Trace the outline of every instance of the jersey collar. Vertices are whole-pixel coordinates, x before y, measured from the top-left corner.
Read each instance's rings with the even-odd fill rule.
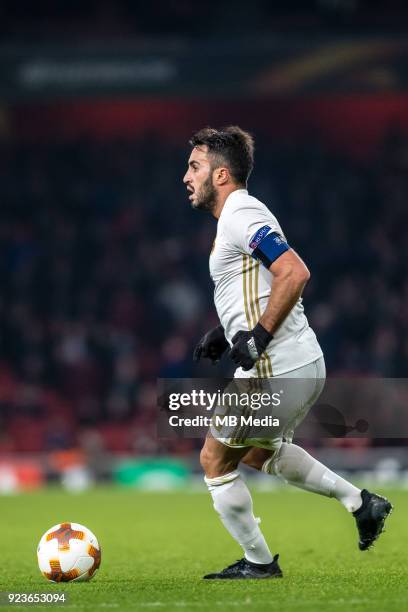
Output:
[[[226,199],[220,215],[220,219],[224,210],[227,205],[228,204],[232,202],[238,197],[241,195],[248,195],[248,190],[243,188],[239,188],[241,189],[237,189],[230,193]]]

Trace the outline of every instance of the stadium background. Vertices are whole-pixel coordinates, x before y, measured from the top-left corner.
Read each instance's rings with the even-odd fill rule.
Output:
[[[291,245],[303,255],[313,273],[304,295],[306,313],[322,344],[330,376],[405,377],[408,350],[407,220],[408,121],[405,26],[408,14],[403,2],[326,1],[312,2],[225,2],[221,19],[209,3],[198,6],[181,0],[170,4],[156,1],[142,7],[133,2],[45,3],[34,9],[26,3],[3,2],[0,9],[0,198],[0,492],[9,493],[61,481],[74,491],[100,480],[150,488],[167,488],[191,482],[199,475],[197,440],[159,441],[155,434],[157,377],[213,376],[214,368],[190,361],[195,341],[216,322],[207,258],[216,228],[214,220],[191,210],[182,183],[191,132],[205,125],[239,124],[256,137],[256,163],[249,187],[279,218]],[[338,470],[355,471],[386,481],[404,483],[407,465],[404,440],[373,440],[367,438],[350,440],[321,439],[312,450]],[[227,359],[216,372],[231,373]]]

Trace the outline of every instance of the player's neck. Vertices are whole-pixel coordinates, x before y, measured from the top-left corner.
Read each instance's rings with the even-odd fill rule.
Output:
[[[222,192],[218,192],[218,195],[215,207],[212,211],[213,216],[218,220],[220,216],[226,201],[231,193],[237,190],[245,188],[242,185],[233,185],[229,185],[224,188]]]

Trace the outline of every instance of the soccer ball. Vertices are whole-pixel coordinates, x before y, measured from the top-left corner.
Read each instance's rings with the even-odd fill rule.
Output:
[[[95,535],[87,528],[77,523],[65,522],[52,527],[42,536],[37,549],[38,562],[40,570],[46,579],[55,582],[87,581],[91,579],[101,564],[101,549]]]

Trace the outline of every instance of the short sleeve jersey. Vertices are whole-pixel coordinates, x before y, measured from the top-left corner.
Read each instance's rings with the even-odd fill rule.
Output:
[[[215,286],[214,301],[220,321],[224,328],[226,337],[230,344],[233,336],[240,330],[249,330],[254,327],[265,309],[273,286],[273,274],[254,255],[258,246],[269,234],[278,243],[286,243],[286,238],[276,218],[264,204],[248,194],[246,189],[238,189],[230,194],[225,203],[218,221],[217,232],[210,256],[210,274]],[[322,356],[322,351],[304,313],[301,297],[276,332],[266,351],[248,374],[255,377],[267,377],[280,375],[312,362]]]

